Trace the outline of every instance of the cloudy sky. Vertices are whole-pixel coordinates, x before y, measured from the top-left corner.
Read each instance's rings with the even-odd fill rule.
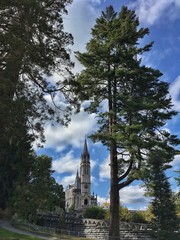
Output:
[[[116,11],[120,11],[122,5],[127,5],[129,8],[134,9],[139,17],[141,25],[150,29],[150,33],[144,40],[146,43],[154,40],[154,45],[151,51],[143,57],[143,62],[147,65],[160,70],[163,74],[162,80],[170,83],[170,94],[171,94],[175,110],[180,111],[180,13],[180,0],[102,0],[74,0],[72,4],[68,7],[68,15],[64,17],[65,30],[73,34],[74,40],[74,44],[72,48],[72,59],[75,63],[75,67],[74,72],[79,72],[82,68],[73,55],[73,51],[78,51],[83,52],[87,43],[91,37],[91,28],[94,26],[96,18],[101,15],[101,11],[105,10],[108,5],[113,5]],[[45,130],[46,142],[43,149],[37,150],[38,154],[45,153],[53,158],[53,168],[55,172],[54,176],[59,183],[63,184],[65,188],[69,184],[74,182],[76,172],[80,162],[80,157],[83,147],[85,136],[87,136],[96,129],[96,119],[94,115],[90,115],[84,112],[84,107],[86,103],[82,103],[80,114],[72,115],[72,119],[68,127],[46,125]],[[92,181],[92,192],[98,195],[98,201],[101,203],[109,199],[109,155],[107,150],[99,143],[93,144],[88,138],[88,146],[91,157]],[[120,193],[122,204],[132,209],[142,209],[146,207],[148,203],[148,199],[143,196],[145,190],[139,186],[139,182],[134,182],[131,186],[124,188]],[[180,114],[168,122],[165,127],[174,134],[180,135],[179,124]],[[178,190],[174,178],[175,173],[171,170],[168,174],[170,178],[170,182],[173,190]],[[180,165],[180,156],[177,156],[172,163],[173,170],[177,170]]]

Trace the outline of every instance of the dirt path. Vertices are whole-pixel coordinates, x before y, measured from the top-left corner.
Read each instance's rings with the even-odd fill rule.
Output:
[[[11,225],[10,221],[6,220],[1,220],[0,218],[0,227],[1,227],[12,232],[19,233],[19,234],[23,234],[36,237],[42,239],[51,240],[55,240],[58,238],[52,237],[47,237],[31,233],[30,232],[15,228],[15,227]]]

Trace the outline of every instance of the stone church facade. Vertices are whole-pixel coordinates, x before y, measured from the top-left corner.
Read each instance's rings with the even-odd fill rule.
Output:
[[[83,153],[82,151],[81,157],[80,170],[80,175],[78,169],[76,176],[75,181],[73,185],[69,185],[65,192],[65,208],[68,213],[69,209],[69,208],[73,207],[75,211],[76,210],[82,210],[88,207],[88,206],[97,205],[97,196],[91,195],[91,172],[90,159],[90,155],[88,151],[87,142],[85,138]]]

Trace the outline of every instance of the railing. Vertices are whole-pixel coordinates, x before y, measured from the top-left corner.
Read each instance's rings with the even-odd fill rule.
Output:
[[[22,229],[26,231],[40,235],[49,236],[70,236],[83,237],[82,233],[80,232],[68,230],[60,229],[56,228],[44,227],[38,225],[27,223],[20,222],[14,221],[13,220],[12,225],[20,229]]]
[[[78,224],[83,224],[85,226],[95,226],[93,227],[100,226],[104,226],[109,227],[109,222],[107,221],[95,219],[91,219],[85,218],[81,219],[75,218],[66,218],[65,222],[71,224],[69,223]],[[138,230],[149,230],[151,229],[151,225],[150,224],[142,223],[126,222],[120,222],[120,229],[133,229],[131,228]]]
[[[93,239],[102,239],[103,236],[103,240],[118,240],[121,238],[113,236],[108,236],[108,224],[102,220],[84,219],[77,222],[82,224],[79,225],[86,227],[84,228],[86,229],[77,228],[71,229],[71,224],[69,230],[66,230],[57,228],[47,227],[43,227],[38,225],[32,224],[26,222],[14,221],[12,223],[14,226],[33,233],[46,236],[53,236],[61,239],[62,236],[67,236],[72,237],[70,236],[81,237],[89,237]],[[147,224],[127,223],[120,223],[120,235],[125,231],[133,232],[133,230],[143,232],[147,232],[152,231],[151,230]],[[98,230],[99,228],[104,231],[102,231],[102,232]],[[75,226],[77,224],[74,224],[74,228]],[[97,227],[97,231],[96,233],[96,229]]]

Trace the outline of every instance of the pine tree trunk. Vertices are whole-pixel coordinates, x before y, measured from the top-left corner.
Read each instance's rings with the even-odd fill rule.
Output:
[[[110,221],[109,236],[109,240],[116,240],[120,239],[119,236],[119,198],[118,177],[118,170],[117,151],[116,140],[113,139],[114,131],[114,126],[116,123],[116,80],[114,77],[113,81],[109,77],[108,82],[108,86],[109,106],[109,112],[113,112],[114,113],[109,115],[109,134],[111,135],[112,139],[110,143]],[[110,71],[110,65],[108,70]]]
[[[119,234],[119,198],[118,179],[118,169],[117,162],[116,149],[116,145],[114,141],[113,141],[111,145],[110,154],[110,225],[109,232],[110,240],[115,240],[120,239]],[[114,237],[116,238],[113,238]]]

